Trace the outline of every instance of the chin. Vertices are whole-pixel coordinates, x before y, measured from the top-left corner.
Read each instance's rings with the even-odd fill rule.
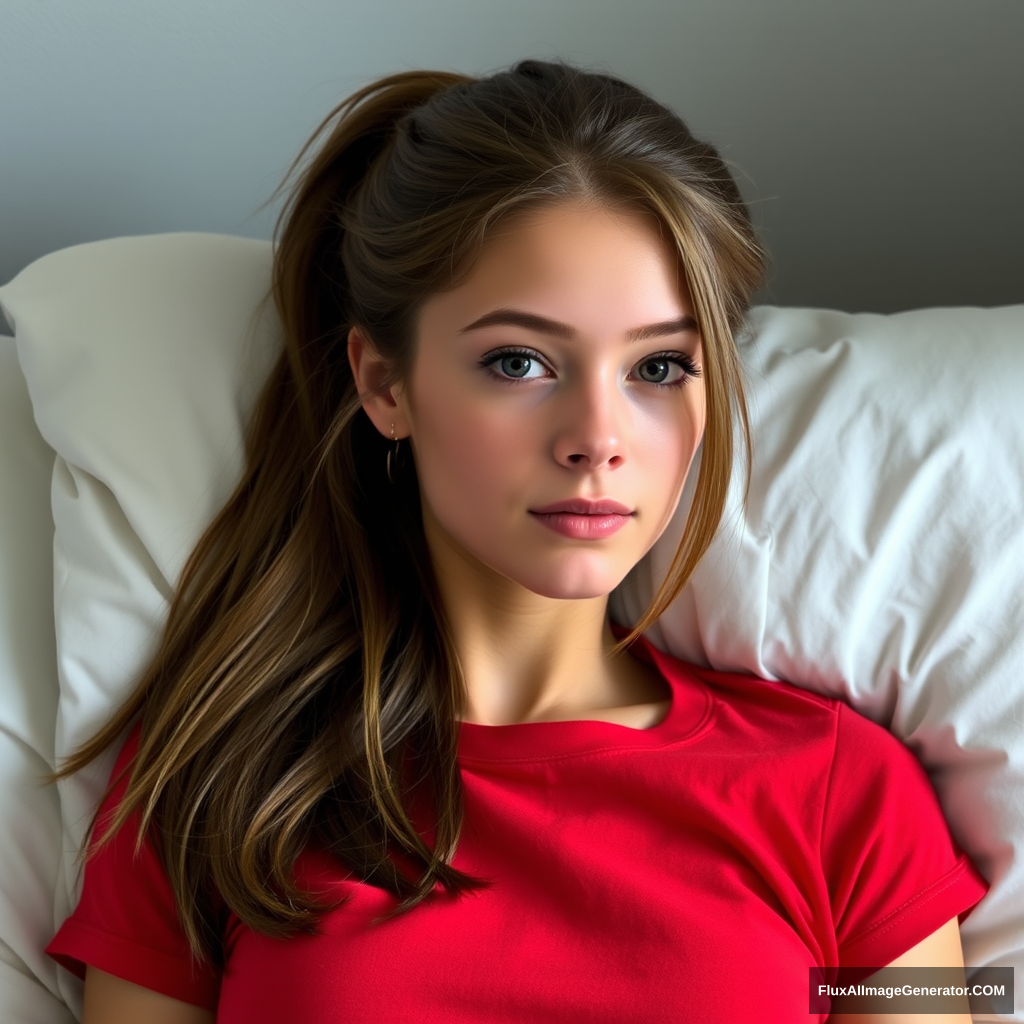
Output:
[[[560,600],[585,600],[606,597],[619,585],[624,575],[581,571],[575,573],[570,570],[551,571],[525,576],[520,572],[509,576],[523,587],[540,596]]]

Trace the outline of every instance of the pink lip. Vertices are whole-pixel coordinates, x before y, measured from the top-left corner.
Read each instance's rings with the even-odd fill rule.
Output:
[[[593,500],[585,498],[572,498],[564,500],[553,502],[538,509],[529,510],[535,514],[544,514],[564,512],[582,515],[605,515],[610,514],[624,516],[632,516],[632,510],[618,502],[610,499],[603,499]]]
[[[623,526],[633,514],[625,505],[606,499],[593,501],[581,497],[552,503],[537,510],[529,510],[538,521],[555,532],[574,539],[599,539],[613,534]]]

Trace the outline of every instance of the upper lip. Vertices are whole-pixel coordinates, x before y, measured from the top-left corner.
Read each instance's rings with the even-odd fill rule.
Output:
[[[632,510],[620,503],[611,499],[591,499],[576,497],[553,502],[540,508],[529,510],[537,514],[544,514],[562,512],[591,515],[606,514],[633,515]]]

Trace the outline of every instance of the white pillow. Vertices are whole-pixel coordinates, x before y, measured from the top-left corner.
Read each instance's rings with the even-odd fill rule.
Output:
[[[0,337],[0,1020],[14,1024],[67,1024],[72,1018],[59,999],[57,966],[42,952],[54,929],[53,893],[61,868],[60,807],[56,788],[41,785],[41,778],[54,768],[54,725],[58,693],[53,622],[52,556],[53,531],[49,492],[54,454],[38,434],[12,337]]]
[[[155,644],[174,583],[194,542],[233,488],[242,466],[242,422],[280,344],[273,317],[264,324],[253,314],[269,282],[269,244],[228,237],[184,234],[122,239],[74,247],[40,259],[0,290],[0,300],[14,326],[22,367],[26,369],[40,431],[59,454],[46,467],[52,478],[52,520],[44,504],[47,543],[31,581],[45,580],[49,629],[51,594],[56,621],[60,709],[50,708],[46,748],[59,759],[81,746],[126,696]],[[52,848],[62,852],[62,865],[45,935],[33,937],[38,959],[46,963],[42,948],[76,903],[80,878],[77,853],[117,753],[113,749],[80,774],[59,784],[63,837]],[[78,1014],[82,989],[77,979],[59,968],[60,992]],[[0,1020],[22,1020],[6,1013],[0,1002]]]
[[[734,490],[727,523],[685,592],[650,635],[658,645],[692,660],[774,676],[829,694],[839,694],[912,745],[930,770],[954,834],[994,886],[962,927],[968,964],[1024,965],[1024,825],[1019,807],[1024,759],[1024,543],[1015,531],[1024,519],[1024,419],[1017,412],[1024,371],[1018,348],[1024,329],[1024,306],[997,310],[929,310],[887,317],[765,308],[754,312],[752,337],[745,343],[757,451],[749,510],[744,517]],[[61,694],[56,753],[64,755],[86,739],[126,693],[150,652],[175,578],[203,527],[230,492],[241,466],[241,424],[281,342],[272,311],[252,315],[269,282],[270,244],[216,236],[169,235],[106,241],[51,254],[22,272],[0,295],[15,322],[19,351],[41,432],[59,454],[54,479],[56,613]],[[109,760],[63,786],[66,882],[58,896],[57,918],[73,904],[76,873],[71,856],[109,770]],[[679,514],[664,538],[612,597],[613,615],[634,622],[674,549],[695,473]]]

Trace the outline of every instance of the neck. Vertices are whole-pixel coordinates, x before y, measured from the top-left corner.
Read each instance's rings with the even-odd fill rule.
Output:
[[[504,725],[535,721],[586,719],[617,708],[663,700],[666,687],[656,672],[625,652],[613,657],[608,653],[616,642],[607,620],[608,595],[572,600],[543,597],[482,566],[464,552],[443,551],[431,545],[437,581],[466,681],[466,701],[461,720],[486,725]]]

